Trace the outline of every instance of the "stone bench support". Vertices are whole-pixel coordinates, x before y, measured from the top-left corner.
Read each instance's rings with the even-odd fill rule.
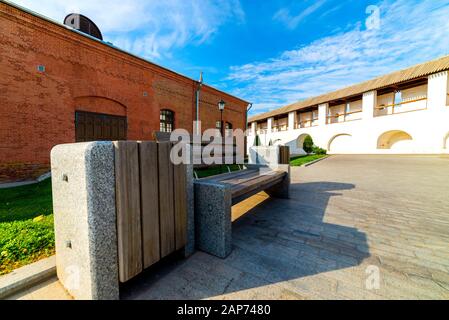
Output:
[[[119,293],[115,199],[114,154],[114,149],[111,142],[90,142],[74,144],[60,145],[53,148],[51,155],[53,202],[55,225],[56,247],[56,262],[58,278],[71,295],[77,299],[119,299]]]
[[[232,252],[232,232],[231,211],[232,205],[237,203],[261,191],[266,191],[271,197],[285,198],[289,198],[290,174],[290,169],[289,165],[277,165],[274,167],[263,165],[248,165],[246,169],[239,173],[234,173],[224,174],[215,179],[215,177],[195,180],[194,184],[195,188],[195,236],[197,248],[203,251],[221,258],[225,258]],[[259,171],[263,174],[274,169],[278,172],[285,172],[282,178],[272,183],[268,182],[265,185],[263,181],[259,185],[244,194],[234,195],[239,187],[238,183],[234,184],[227,179],[241,173],[241,176],[236,177],[236,181],[244,180],[245,171],[250,172]]]

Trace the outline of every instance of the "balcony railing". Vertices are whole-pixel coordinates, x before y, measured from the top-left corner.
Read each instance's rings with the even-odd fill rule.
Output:
[[[357,120],[361,120],[362,119],[361,115],[362,111],[363,110],[355,110],[357,111],[352,111],[339,114],[339,113],[332,115],[327,116],[327,124],[339,123]],[[333,119],[337,119],[334,122]],[[357,116],[358,115],[359,115],[361,116]]]
[[[288,130],[288,126],[284,125],[277,125],[272,127],[272,132],[277,132],[286,131]]]
[[[314,118],[312,119],[300,121],[295,124],[295,129],[305,128],[314,126],[318,126],[317,125],[318,118]]]
[[[375,112],[374,116],[380,116],[396,114],[423,110],[427,110],[427,96],[419,97],[397,103],[382,105],[375,107]],[[358,120],[362,119],[363,110],[356,110],[348,112],[338,113],[326,116],[326,124],[340,123]],[[318,125],[318,118],[314,118],[296,122],[293,128],[298,129],[312,127]],[[274,132],[286,131],[289,129],[288,125],[274,125],[271,131]],[[257,134],[267,134],[267,128],[257,128]],[[449,93],[447,104],[449,105]]]
[[[381,116],[409,112],[425,110],[427,109],[427,97],[421,97],[423,98],[418,98],[397,103],[385,105],[381,105],[375,108],[376,110],[376,116]],[[416,106],[412,106],[413,103]]]

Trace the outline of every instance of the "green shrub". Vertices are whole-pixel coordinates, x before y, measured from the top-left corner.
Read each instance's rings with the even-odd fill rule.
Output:
[[[256,146],[260,146],[261,144],[259,135],[256,135],[254,145]]]
[[[306,136],[303,143],[303,150],[308,154],[313,152],[313,148],[314,144],[311,136]]]
[[[327,150],[324,149],[316,146],[313,146],[312,151],[314,154],[321,155],[325,155],[327,154]]]

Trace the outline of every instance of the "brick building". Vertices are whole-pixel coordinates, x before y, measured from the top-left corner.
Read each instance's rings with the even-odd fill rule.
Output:
[[[192,122],[196,116],[196,93],[198,82],[123,51],[107,43],[15,6],[0,1],[0,182],[33,178],[49,169],[49,153],[53,145],[93,139],[101,140],[117,136],[131,140],[152,140],[155,131],[182,128],[192,131]],[[215,128],[221,116],[216,103],[222,99],[227,103],[222,120],[234,128],[244,128],[246,123],[246,111],[248,102],[220,91],[204,84],[200,92],[199,118],[202,122],[202,129]]]

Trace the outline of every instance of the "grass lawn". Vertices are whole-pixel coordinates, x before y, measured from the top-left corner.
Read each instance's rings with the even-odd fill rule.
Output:
[[[293,166],[300,166],[302,165],[324,157],[326,157],[326,155],[318,155],[315,154],[311,155],[306,155],[294,157],[290,159],[290,165]]]
[[[54,229],[52,207],[51,178],[36,184],[6,189],[0,189],[0,275],[8,273],[14,269],[54,254]]]

